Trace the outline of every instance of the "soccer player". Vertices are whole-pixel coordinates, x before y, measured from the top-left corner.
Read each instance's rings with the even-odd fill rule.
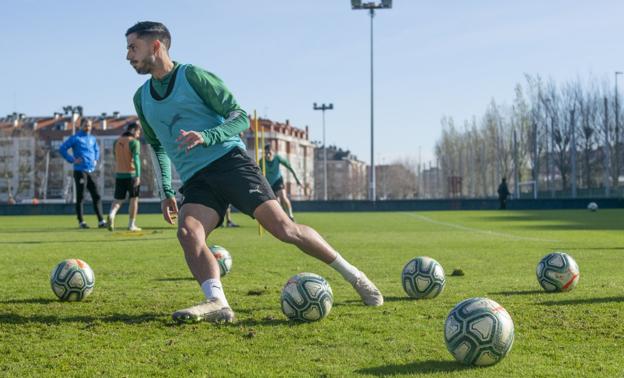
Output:
[[[294,221],[294,218],[291,204],[286,194],[283,178],[280,171],[280,165],[282,165],[288,169],[293,175],[298,186],[302,186],[296,174],[287,160],[280,155],[274,153],[270,143],[264,146],[265,158],[261,159],[259,163],[260,167],[266,166],[265,175],[280,204],[291,220]]]
[[[497,190],[498,195],[499,199],[499,209],[506,209],[507,199],[507,198],[510,194],[506,181],[506,178],[502,178],[502,180]]]
[[[141,132],[139,125],[134,122],[128,125],[125,132],[115,141],[113,148],[116,166],[116,174],[114,198],[108,217],[107,222],[109,231],[114,231],[115,227],[115,216],[128,195],[129,199],[129,217],[128,230],[134,232],[141,231],[140,227],[136,226],[136,218],[138,211],[138,204],[140,189],[140,173],[141,169],[140,154],[141,144],[139,140]]]
[[[137,73],[152,75],[135,93],[134,102],[146,139],[153,149],[162,180],[163,199],[161,205],[164,218],[170,224],[178,223],[177,236],[183,250],[188,267],[199,284],[206,298],[202,303],[173,313],[173,319],[179,322],[212,321],[234,321],[234,313],[228,303],[221,283],[218,263],[207,247],[206,238],[221,222],[227,207],[230,203],[242,212],[257,219],[264,228],[280,240],[295,245],[304,252],[326,263],[339,272],[355,289],[366,305],[375,306],[383,305],[383,296],[374,284],[359,270],[344,259],[312,228],[292,222],[280,207],[269,185],[257,165],[247,154],[239,133],[249,127],[248,117],[219,78],[198,67],[172,61],[168,51],[171,45],[171,35],[162,23],[145,21],[137,23],[126,31],[127,59]],[[184,197],[179,211],[171,184],[170,158],[184,183],[180,191]]]
[[[60,146],[59,151],[64,158],[71,164],[73,164],[73,176],[75,181],[76,193],[76,213],[79,224],[79,228],[84,229],[90,228],[83,218],[84,209],[83,211],[84,194],[85,188],[89,191],[92,199],[94,211],[98,220],[98,228],[105,228],[107,223],[103,220],[101,198],[98,192],[96,184],[91,175],[95,169],[100,156],[99,148],[95,137],[90,134],[92,127],[92,121],[83,117],[80,122],[80,130],[69,138]],[[72,155],[67,151],[72,149]]]
[[[233,222],[231,214],[231,205],[228,205],[224,217],[224,223],[221,224],[221,227],[236,228],[240,226],[234,222]]]

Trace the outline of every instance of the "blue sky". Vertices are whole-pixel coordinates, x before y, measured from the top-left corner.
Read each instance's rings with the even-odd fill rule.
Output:
[[[8,0],[3,2],[0,47],[4,53],[1,63],[0,115],[16,111],[35,116],[50,115],[65,105],[82,105],[88,115],[116,111],[133,114],[132,95],[147,77],[137,75],[125,60],[125,30],[137,21],[152,20],[164,22],[173,34],[171,54],[176,61],[196,64],[220,76],[246,110],[279,121],[289,120],[296,127],[310,126],[312,140],[322,139],[321,112],[312,110],[312,103],[333,103],[335,109],[327,112],[327,142],[353,151],[361,160],[370,161],[369,80],[369,17],[365,11],[351,11],[349,0],[282,0],[124,1],[60,1]],[[624,1],[434,1],[394,0],[394,9],[378,11],[375,21],[375,146],[377,163],[406,157],[416,159],[421,146],[423,160],[432,159],[434,145],[440,134],[440,117],[449,115],[460,121],[482,113],[492,98],[504,104],[512,101],[515,83],[522,82],[525,72],[564,81],[593,75],[602,80],[612,80],[614,70],[624,70],[624,52],[621,35]]]

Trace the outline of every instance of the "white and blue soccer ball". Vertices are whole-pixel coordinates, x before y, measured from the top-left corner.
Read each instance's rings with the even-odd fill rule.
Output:
[[[580,276],[580,271],[577,263],[571,256],[563,252],[554,252],[543,257],[537,266],[536,270],[537,280],[544,290],[548,292],[564,292],[572,290],[578,283]]]
[[[598,204],[595,202],[591,202],[587,205],[587,209],[592,212],[594,212],[598,210]]]
[[[440,264],[435,260],[429,257],[421,256],[411,260],[404,266],[401,279],[404,290],[410,297],[418,299],[433,298],[437,296],[443,291],[446,282],[444,270]]]
[[[282,311],[289,319],[297,321],[308,322],[317,321],[322,319],[330,313],[333,303],[333,294],[329,283],[322,277],[313,273],[299,273],[288,280],[282,290],[280,299]]]
[[[57,297],[63,301],[80,301],[90,295],[94,288],[95,280],[93,271],[87,263],[79,259],[67,259],[56,265],[51,274],[50,279],[51,288]]]
[[[463,301],[456,305],[450,312],[445,323],[444,336],[447,348],[456,360],[466,365],[479,366],[487,366],[495,364],[502,360],[511,350],[514,339],[514,323],[508,312],[496,302],[487,298],[471,298]]]
[[[232,259],[231,255],[224,247],[217,245],[213,245],[208,248],[217,260],[219,266],[220,272],[220,276],[222,277],[226,275],[231,271],[232,265]]]

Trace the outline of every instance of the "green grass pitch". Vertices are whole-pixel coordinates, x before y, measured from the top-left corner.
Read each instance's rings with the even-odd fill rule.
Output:
[[[234,258],[232,272],[223,279],[225,291],[239,321],[231,325],[198,324],[177,326],[171,319],[171,312],[203,300],[199,286],[191,279],[172,226],[166,225],[158,215],[140,215],[138,222],[145,230],[137,234],[94,229],[78,230],[73,216],[0,217],[0,376],[331,376],[524,377],[607,377],[624,375],[624,210],[601,210],[595,213],[580,211],[559,211],[352,213],[298,213],[296,219],[317,229],[336,249],[373,279],[385,295],[386,303],[380,309],[363,306],[353,289],[332,269],[265,234],[260,238],[254,221],[235,213],[240,229],[217,229],[208,241],[228,248]],[[486,368],[468,368],[456,363],[443,342],[443,325],[449,311],[458,301],[475,296],[487,296],[503,305],[514,319],[516,338],[510,354],[499,364]],[[290,324],[279,308],[280,290],[290,276],[303,271],[318,273],[328,280],[334,292],[334,307],[326,319],[312,324]],[[49,272],[60,260],[76,257],[88,262],[96,274],[95,292],[82,303],[63,303],[57,300],[49,286]],[[409,300],[401,287],[400,276],[404,263],[419,254],[435,258],[445,269],[448,278],[444,292],[434,300]],[[567,251],[579,263],[581,274],[578,286],[569,293],[547,294],[541,290],[534,273],[541,256],[555,250]],[[465,276],[449,276],[454,268],[462,268]],[[120,215],[117,224],[123,225],[125,216]]]

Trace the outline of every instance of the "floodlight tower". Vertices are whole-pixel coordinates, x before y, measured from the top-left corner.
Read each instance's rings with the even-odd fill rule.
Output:
[[[324,200],[326,201],[328,200],[327,187],[327,147],[325,137],[325,110],[333,110],[333,104],[331,103],[327,105],[323,103],[320,107],[315,103],[313,103],[313,110],[322,110],[322,124],[323,144],[324,164],[323,162],[324,168]]]
[[[370,84],[371,94],[370,99],[371,105],[370,112],[371,134],[371,155],[369,193],[369,200],[374,201],[376,200],[376,190],[374,154],[374,81],[373,58],[373,21],[375,13],[375,9],[388,9],[392,8],[392,0],[383,0],[379,3],[375,1],[367,2],[362,3],[362,0],[351,0],[352,9],[357,10],[368,9],[371,18],[370,27],[370,43],[371,47],[370,52]]]

